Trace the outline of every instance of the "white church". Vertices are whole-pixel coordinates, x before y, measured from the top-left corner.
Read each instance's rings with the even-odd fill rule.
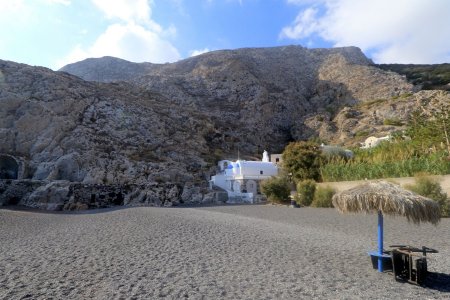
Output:
[[[236,161],[222,160],[218,162],[218,166],[219,170],[217,174],[211,177],[209,184],[211,189],[218,187],[228,193],[228,199],[227,203],[239,203],[243,202],[248,203],[255,203],[259,202],[261,198],[260,183],[261,181],[278,175],[278,166],[274,163],[270,162],[268,153],[264,150],[262,161],[252,161],[238,160]]]

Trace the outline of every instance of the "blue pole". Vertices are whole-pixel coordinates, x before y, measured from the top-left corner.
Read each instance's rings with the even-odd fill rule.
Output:
[[[378,255],[379,253],[378,260],[378,270],[379,272],[383,272],[383,263],[382,259],[383,253],[383,216],[381,211],[378,211]]]

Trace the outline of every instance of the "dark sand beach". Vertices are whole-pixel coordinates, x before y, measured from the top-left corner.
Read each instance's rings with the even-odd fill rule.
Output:
[[[90,211],[86,213],[45,213],[4,209],[0,210],[0,299],[258,299],[450,299],[450,219],[443,219],[437,227],[427,224],[417,226],[408,222],[403,218],[385,218],[385,245],[398,244],[424,245],[439,250],[438,254],[429,254],[428,269],[433,272],[427,288],[395,281],[392,275],[373,270],[366,252],[376,248],[376,215],[341,215],[333,209],[300,208],[296,209],[279,206],[257,205],[253,206],[227,206],[188,208],[158,208],[148,207]]]

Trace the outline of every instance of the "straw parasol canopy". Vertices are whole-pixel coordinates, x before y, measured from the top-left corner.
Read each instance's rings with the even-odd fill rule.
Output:
[[[439,204],[432,200],[416,194],[410,191],[406,190],[395,184],[384,181],[369,182],[342,192],[335,194],[332,201],[335,208],[342,213],[355,213],[359,212],[370,213],[375,213],[380,212],[384,215],[398,215],[406,217],[408,221],[416,223],[425,222],[429,222],[435,225],[440,221],[440,211]]]

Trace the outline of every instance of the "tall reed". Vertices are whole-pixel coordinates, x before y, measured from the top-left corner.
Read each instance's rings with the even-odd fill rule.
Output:
[[[400,159],[405,152],[397,154],[393,153],[386,155],[384,161],[380,153],[377,150],[372,159],[357,157],[355,154],[355,159],[347,161],[340,159],[336,159],[328,162],[322,165],[320,171],[323,181],[338,181],[397,177],[409,177],[421,172],[426,172],[430,174],[450,174],[450,164],[444,152],[428,154],[419,156],[409,155],[405,155],[406,159]],[[398,159],[393,158],[398,157]]]

